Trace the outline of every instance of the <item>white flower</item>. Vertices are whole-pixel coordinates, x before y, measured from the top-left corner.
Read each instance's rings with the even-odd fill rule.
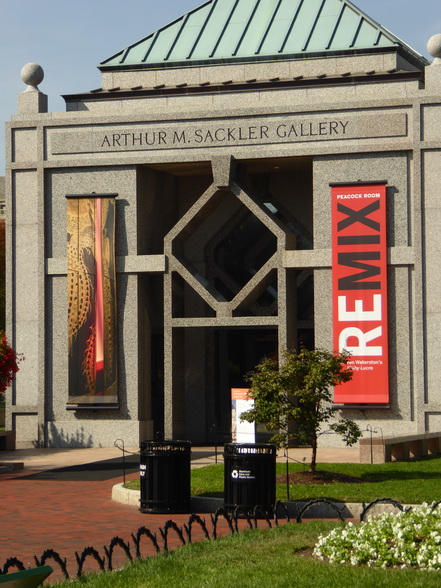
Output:
[[[441,569],[441,552],[439,546],[441,542],[441,504],[435,507],[426,504],[419,508],[409,509],[392,515],[384,513],[370,520],[357,525],[349,523],[344,527],[335,528],[327,537],[320,536],[316,546],[315,555],[323,559],[326,557],[331,561],[347,562],[356,565],[363,563],[384,567],[391,565],[405,567],[418,565],[421,569]]]

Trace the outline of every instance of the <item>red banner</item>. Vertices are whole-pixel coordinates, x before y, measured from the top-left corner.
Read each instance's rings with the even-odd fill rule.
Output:
[[[332,185],[332,245],[333,321],[334,349],[341,351],[346,350],[351,354],[349,365],[353,371],[353,380],[334,389],[334,402],[338,404],[387,404],[389,400],[388,359],[387,278],[386,218],[386,186],[382,183],[374,184]]]

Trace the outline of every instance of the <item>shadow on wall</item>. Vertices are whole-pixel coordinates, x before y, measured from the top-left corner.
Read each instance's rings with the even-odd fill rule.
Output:
[[[90,434],[86,437],[83,426],[76,430],[74,434],[66,433],[63,428],[59,428],[53,423],[48,423],[47,440],[47,447],[74,448],[90,448],[94,446],[93,442],[93,438]]]

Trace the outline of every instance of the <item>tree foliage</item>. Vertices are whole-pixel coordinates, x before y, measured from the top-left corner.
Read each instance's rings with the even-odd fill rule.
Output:
[[[0,397],[15,378],[15,374],[19,371],[18,363],[24,358],[17,354],[15,350],[10,346],[5,333],[0,331]]]
[[[270,440],[279,447],[287,446],[290,439],[296,439],[303,445],[312,446],[311,471],[315,471],[318,437],[327,432],[334,432],[342,436],[347,445],[353,445],[361,435],[360,429],[353,421],[342,419],[323,428],[334,416],[338,409],[332,406],[332,387],[343,384],[352,379],[352,371],[348,366],[349,355],[345,353],[334,353],[318,349],[312,351],[302,347],[299,352],[287,349],[283,354],[280,362],[271,358],[264,359],[246,378],[251,383],[250,394],[254,401],[254,407],[241,415],[241,419],[249,422],[264,423],[269,431],[276,431]]]

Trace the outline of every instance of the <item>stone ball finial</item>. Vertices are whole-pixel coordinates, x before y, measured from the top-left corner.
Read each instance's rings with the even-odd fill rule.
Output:
[[[435,59],[433,64],[441,65],[441,34],[434,34],[429,40],[427,46],[428,51]]]
[[[33,91],[38,90],[38,85],[43,81],[44,77],[44,72],[41,66],[36,63],[29,63],[22,67],[21,73],[21,77],[24,83],[28,86],[26,90],[29,91]]]

